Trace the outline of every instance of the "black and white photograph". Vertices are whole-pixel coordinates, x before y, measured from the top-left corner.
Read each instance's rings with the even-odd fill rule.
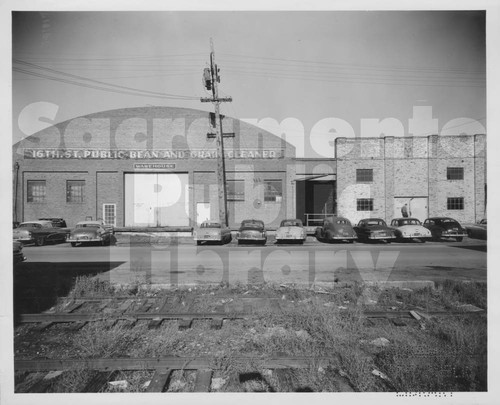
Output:
[[[6,260],[2,274],[0,403],[10,404],[87,402],[104,403],[230,403],[332,401],[420,401],[485,404],[494,402],[498,313],[496,263],[496,191],[498,168],[495,136],[487,133],[498,128],[498,39],[500,7],[491,1],[418,3],[300,2],[293,6],[280,2],[129,2],[95,1],[68,3],[36,0],[2,5],[2,117],[6,128],[2,140],[2,252]]]

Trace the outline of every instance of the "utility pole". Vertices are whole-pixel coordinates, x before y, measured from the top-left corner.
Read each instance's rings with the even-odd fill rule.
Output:
[[[215,122],[217,154],[217,171],[218,191],[219,213],[219,220],[222,226],[228,226],[226,185],[224,151],[222,124],[219,109],[220,102],[232,102],[232,97],[220,98],[218,96],[218,84],[220,81],[219,70],[215,62],[215,58],[213,42],[211,37],[210,42],[211,51],[210,56],[210,68],[205,69],[203,79],[204,85],[207,89],[212,91],[212,97],[205,98],[201,98],[201,102],[211,102],[214,104],[215,112]]]

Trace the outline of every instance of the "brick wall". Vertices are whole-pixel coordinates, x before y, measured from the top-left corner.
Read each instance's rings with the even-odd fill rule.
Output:
[[[339,215],[343,215],[355,222],[364,217],[381,217],[389,222],[394,216],[394,199],[398,197],[428,197],[429,216],[450,216],[462,222],[473,222],[485,217],[486,147],[486,135],[464,136],[433,136],[417,138],[412,137],[358,138],[354,139],[338,138],[336,142],[337,164],[337,192]],[[373,169],[373,183],[356,183],[356,169]],[[356,202],[357,198],[374,198],[374,210],[370,212],[356,210]],[[464,180],[447,180],[447,167],[464,167]],[[464,197],[464,210],[448,210],[446,200],[450,197]]]
[[[191,227],[196,223],[196,202],[211,202],[211,218],[218,219],[218,202],[216,186],[217,159],[64,159],[60,158],[32,159],[24,158],[23,149],[49,149],[154,150],[162,149],[206,151],[216,149],[215,138],[207,138],[207,132],[213,132],[212,123],[209,113],[190,109],[153,107],[122,109],[93,114],[58,124],[25,139],[13,147],[13,161],[19,163],[18,217],[19,221],[35,219],[43,216],[64,217],[70,227],[86,217],[101,218],[103,203],[116,203],[117,215],[117,226],[124,226],[124,177],[126,173],[148,172],[134,168],[136,163],[171,163],[176,166],[170,170],[160,172],[189,173],[189,212]],[[294,203],[293,170],[288,173],[287,168],[293,167],[294,147],[278,137],[251,125],[226,117],[223,121],[223,133],[228,134],[234,132],[236,136],[224,138],[225,152],[251,149],[284,151],[284,157],[273,159],[226,159],[227,178],[240,178],[245,180],[245,203],[228,203],[229,217],[232,226],[236,226],[243,219],[252,217],[264,220],[268,226],[275,226],[286,216],[294,216]],[[26,188],[27,180],[44,179],[47,185],[47,199],[45,203],[26,203]],[[85,180],[85,204],[66,204],[66,181],[71,179]],[[262,182],[268,180],[282,180],[283,198],[279,203],[264,202]]]

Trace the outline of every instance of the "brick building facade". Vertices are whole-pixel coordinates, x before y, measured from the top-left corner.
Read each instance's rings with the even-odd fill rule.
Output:
[[[13,145],[14,221],[19,222],[45,217],[63,217],[70,228],[80,220],[101,218],[117,227],[192,227],[206,219],[218,220],[217,157],[213,114],[198,110],[164,107],[144,107],[106,111],[69,120],[47,128]],[[422,220],[430,216],[451,216],[462,222],[474,222],[486,216],[486,135],[454,136],[355,138],[336,138],[335,155],[328,159],[296,158],[294,147],[279,137],[254,126],[229,117],[223,117],[228,218],[230,227],[236,228],[243,219],[254,218],[263,220],[268,228],[276,228],[284,218],[316,219],[335,214],[345,216],[356,224],[360,218],[381,217],[387,221],[402,215],[402,209]]]
[[[193,226],[204,219],[218,219],[217,179],[216,175],[217,157],[213,113],[182,108],[148,107],[122,109],[93,114],[63,122],[39,132],[14,145],[14,185],[14,220],[23,221],[46,217],[63,217],[70,227],[80,220],[102,218],[118,227],[150,226]],[[277,226],[284,217],[295,217],[295,186],[292,167],[295,154],[294,147],[272,134],[238,120],[223,117],[223,125],[228,203],[228,215],[230,226],[235,227],[245,218],[260,218],[270,226]]]
[[[403,137],[359,138],[353,139],[337,138],[336,143],[338,214],[345,216],[354,222],[367,217],[379,217],[389,221],[393,218],[403,216],[403,211],[422,220],[430,216],[450,216],[462,222],[474,222],[486,216],[486,135],[474,135],[444,136],[432,135],[427,137]]]

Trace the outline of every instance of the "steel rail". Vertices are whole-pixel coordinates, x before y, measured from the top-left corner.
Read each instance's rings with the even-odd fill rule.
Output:
[[[28,323],[51,322],[56,323],[96,321],[103,320],[147,320],[200,319],[242,319],[251,317],[251,314],[217,313],[184,313],[180,312],[176,313],[140,312],[134,313],[103,314],[89,313],[66,313],[21,314],[18,320],[21,323]]]
[[[74,370],[86,369],[107,371],[116,370],[139,370],[172,369],[199,370],[197,369],[218,369],[224,358],[212,357],[188,357],[167,356],[156,358],[120,358],[104,359],[100,358],[88,359],[58,359],[14,360],[14,371],[41,371]],[[243,366],[253,364],[257,365],[263,368],[274,369],[320,367],[325,367],[333,362],[338,362],[338,357],[294,356],[288,357],[274,356],[268,357],[246,356],[236,356],[226,358],[232,362]]]
[[[172,313],[166,312],[137,312],[110,314],[82,313],[62,313],[21,314],[17,320],[19,323],[28,323],[51,322],[56,323],[79,322],[84,322],[104,320],[163,320],[186,319],[247,319],[255,317],[257,314],[234,312],[219,312],[215,313],[205,312],[196,313],[192,312],[185,313],[181,312]],[[368,311],[359,313],[359,317],[370,318],[408,318],[414,319],[409,310],[407,311]],[[417,313],[432,316],[473,316],[486,314],[485,310],[477,311],[427,311],[415,310]],[[344,310],[340,310],[339,315],[345,315],[350,314]]]

